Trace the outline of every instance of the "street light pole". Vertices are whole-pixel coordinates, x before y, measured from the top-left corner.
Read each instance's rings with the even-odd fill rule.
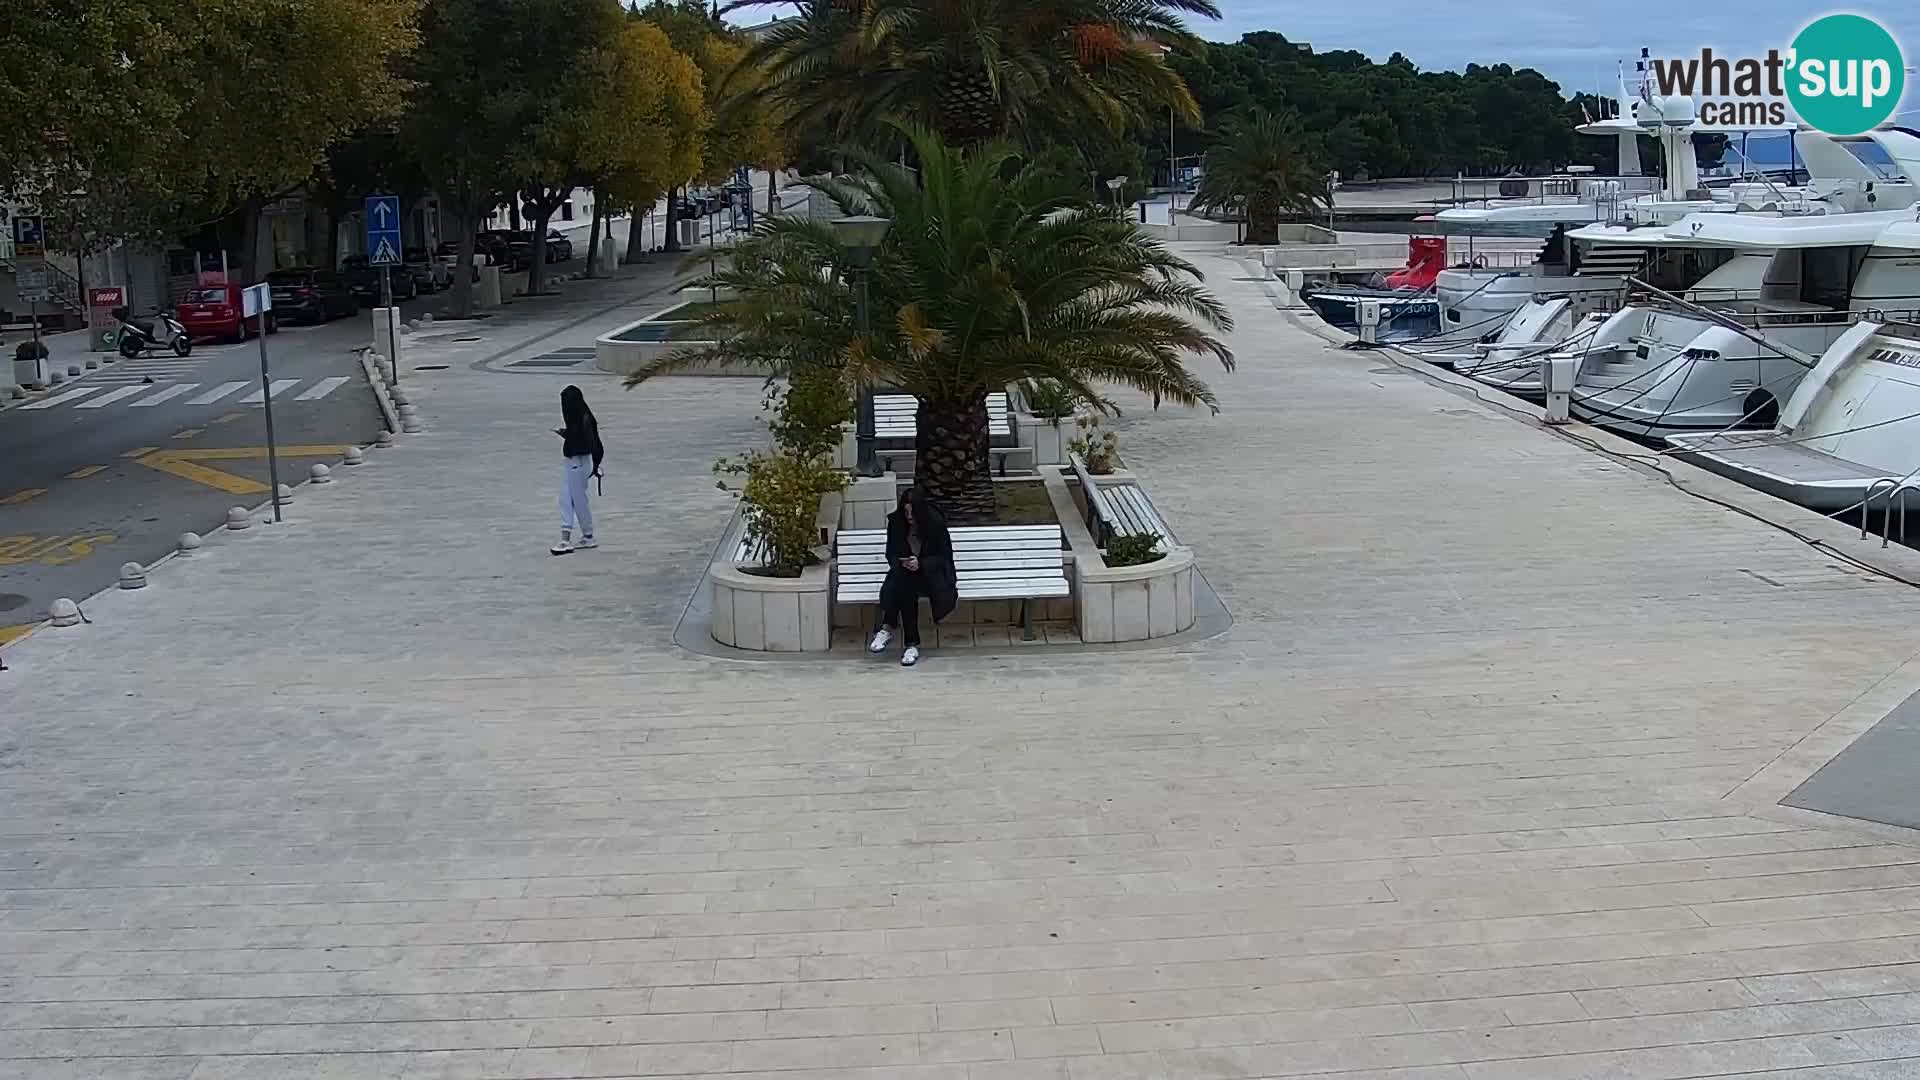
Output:
[[[873,258],[891,223],[889,219],[868,215],[859,215],[834,220],[833,225],[836,236],[848,253],[855,294],[855,331],[863,338],[871,333],[870,300],[868,279]],[[875,448],[877,438],[874,411],[874,397],[872,384],[863,378],[856,420],[857,473],[862,477],[881,476]]]

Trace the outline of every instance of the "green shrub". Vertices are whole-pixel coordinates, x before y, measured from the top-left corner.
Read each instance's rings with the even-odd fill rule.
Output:
[[[1088,472],[1095,475],[1111,474],[1118,465],[1119,436],[1111,431],[1102,431],[1100,418],[1096,415],[1081,416],[1076,422],[1080,434],[1069,443],[1069,450],[1084,460]]]
[[[772,415],[769,426],[777,445],[804,459],[829,457],[840,443],[842,428],[856,418],[855,404],[839,369],[821,366],[798,369],[775,399],[771,395],[767,406]]]
[[[1079,395],[1060,381],[1048,379],[1026,380],[1020,386],[1031,414],[1040,419],[1057,421],[1073,416],[1079,403]]]
[[[37,359],[49,357],[48,347],[42,342],[30,339],[17,343],[14,359],[21,362],[31,362]]]
[[[1110,538],[1105,552],[1105,562],[1110,567],[1122,567],[1146,564],[1163,558],[1165,553],[1156,549],[1162,538],[1158,533],[1116,535]]]
[[[806,457],[784,449],[771,452],[755,452],[738,459],[724,459],[714,466],[718,474],[745,477],[737,493],[745,505],[746,537],[752,544],[765,545],[764,565],[770,577],[797,577],[813,560],[812,549],[818,544],[817,521],[821,497],[845,488],[847,475],[821,456]],[[724,477],[719,486],[728,488]]]

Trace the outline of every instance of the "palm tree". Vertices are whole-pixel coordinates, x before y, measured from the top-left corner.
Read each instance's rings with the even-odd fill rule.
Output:
[[[1331,205],[1331,198],[1322,164],[1306,151],[1306,139],[1295,116],[1255,109],[1250,115],[1229,121],[1220,141],[1206,153],[1203,173],[1191,207],[1196,213],[1222,209],[1242,213],[1247,223],[1247,243],[1276,244],[1282,215],[1311,216],[1317,208]]]
[[[1059,178],[1026,166],[1003,139],[962,152],[923,128],[897,125],[921,165],[917,171],[856,151],[865,174],[843,182],[820,181],[846,213],[878,213],[894,221],[869,273],[872,333],[853,331],[852,259],[827,224],[796,217],[766,218],[712,283],[739,297],[706,316],[717,343],[682,349],[630,377],[629,386],[676,371],[732,362],[762,363],[781,375],[819,363],[839,365],[852,385],[893,386],[918,397],[916,480],[956,522],[990,520],[994,507],[986,401],[988,395],[1022,379],[1054,379],[1104,411],[1110,407],[1096,384],[1127,385],[1162,400],[1217,409],[1215,395],[1183,365],[1188,355],[1211,355],[1231,370],[1232,353],[1213,333],[1232,327],[1225,307],[1198,285],[1199,271],[1144,233],[1124,213],[1063,194]]]
[[[900,117],[938,131],[950,146],[969,146],[1004,134],[1032,145],[1029,128],[1097,125],[1120,131],[1131,121],[1160,119],[1169,105],[1195,123],[1199,110],[1183,81],[1161,58],[1160,44],[1198,45],[1176,13],[1220,17],[1212,0],[801,0],[799,18],[778,25],[751,51],[742,66],[763,72],[764,86],[753,93],[780,113],[820,124],[832,142],[867,141],[886,130],[881,118]],[[773,1],[745,0],[736,8]]]

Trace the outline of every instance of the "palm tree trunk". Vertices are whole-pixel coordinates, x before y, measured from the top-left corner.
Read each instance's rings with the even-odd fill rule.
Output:
[[[1279,204],[1278,197],[1268,192],[1258,192],[1247,200],[1248,229],[1246,244],[1278,244]]]
[[[990,460],[988,418],[984,390],[962,399],[942,401],[921,401],[917,410],[915,482],[955,525],[991,521],[996,511]]]

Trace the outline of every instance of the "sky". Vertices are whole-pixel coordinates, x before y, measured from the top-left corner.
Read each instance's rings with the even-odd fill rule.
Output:
[[[1848,11],[1877,19],[1900,41],[1909,67],[1920,66],[1920,4],[1909,0],[1881,0],[1829,7],[1804,0],[1471,0],[1467,4],[1440,0],[1375,0],[1350,8],[1338,3],[1301,3],[1296,0],[1214,0],[1224,15],[1220,21],[1192,20],[1189,27],[1208,41],[1234,41],[1247,32],[1270,29],[1320,50],[1356,49],[1381,62],[1398,50],[1424,69],[1459,69],[1471,62],[1535,67],[1560,83],[1564,94],[1603,86],[1609,97],[1615,88],[1616,62],[1625,61],[1629,72],[1643,45],[1659,56],[1684,57],[1708,45],[1721,55],[1761,55],[1769,48],[1785,48],[1805,22],[1829,12]],[[1920,75],[1909,75],[1902,122],[1920,126]],[[761,22],[788,9],[764,6],[735,13],[736,22]]]
[[[1214,0],[1225,16],[1218,22],[1196,21],[1189,27],[1208,40],[1232,41],[1254,30],[1274,30],[1321,51],[1352,48],[1380,61],[1399,50],[1423,69],[1458,69],[1470,62],[1533,66],[1561,84],[1564,93],[1594,89],[1602,79],[1609,95],[1615,84],[1616,61],[1626,61],[1629,74],[1643,45],[1657,56],[1695,56],[1704,45],[1721,55],[1761,55],[1769,48],[1786,48],[1803,24],[1829,12],[1848,11],[1877,19],[1900,42],[1909,67],[1920,66],[1920,4],[1885,0],[1829,7],[1801,0],[1485,0],[1475,3],[1441,3],[1436,0],[1376,0],[1353,9],[1339,4],[1305,4],[1287,0]],[[1911,75],[1903,110],[1920,105],[1919,75]],[[1920,113],[1908,112],[1904,121],[1920,125]]]

